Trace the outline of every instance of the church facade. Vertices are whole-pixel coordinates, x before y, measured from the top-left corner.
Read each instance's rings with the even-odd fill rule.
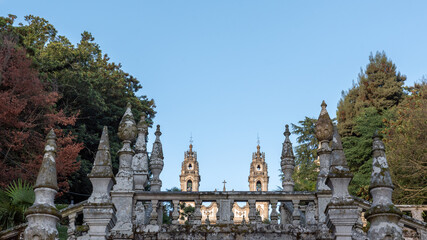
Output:
[[[180,179],[181,192],[198,192],[201,179],[199,172],[199,165],[197,159],[197,152],[193,151],[192,141],[189,146],[189,150],[184,153],[184,160],[182,163]],[[250,169],[248,179],[249,191],[265,192],[268,191],[268,186],[269,180],[267,164],[265,160],[265,153],[260,151],[260,146],[258,141],[257,151],[252,154],[252,160],[249,169]],[[235,224],[240,224],[243,222],[249,222],[249,207],[248,203],[241,206],[236,202],[232,205],[232,210],[234,217],[233,219]],[[218,205],[214,202],[209,203],[211,204],[201,206],[202,219],[200,220],[204,223],[207,221],[213,224],[216,224],[216,216],[218,212]],[[257,202],[256,205],[257,216],[263,221],[267,221],[269,210],[269,202]],[[184,204],[193,207],[196,205],[192,202],[187,202]],[[180,223],[184,223],[187,219],[180,219]],[[225,185],[223,191],[226,191]]]

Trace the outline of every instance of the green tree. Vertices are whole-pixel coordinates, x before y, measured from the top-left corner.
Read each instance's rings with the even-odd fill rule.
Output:
[[[299,125],[291,124],[292,128],[292,133],[298,135],[297,140],[298,146],[295,147],[295,159],[296,167],[293,176],[296,191],[314,191],[316,186],[316,181],[318,173],[318,166],[316,162],[317,158],[317,152],[318,144],[317,139],[315,135],[315,126],[317,119],[305,117],[305,119],[297,123]]]
[[[371,138],[376,130],[383,130],[385,120],[393,117],[393,108],[399,104],[405,96],[403,86],[406,77],[397,72],[395,64],[388,58],[384,52],[378,52],[374,55],[370,54],[369,63],[364,71],[359,74],[357,84],[353,84],[352,88],[343,94],[338,106],[337,114],[338,120],[338,129],[342,138],[344,150],[350,168],[355,175],[350,186],[350,192],[364,198],[369,197],[368,192],[369,178],[371,170],[372,154],[371,155],[372,142]]]
[[[118,169],[118,158],[115,153],[120,149],[121,143],[116,134],[119,123],[127,102],[131,102],[133,112],[137,121],[142,113],[146,114],[150,122],[155,115],[154,101],[144,96],[137,96],[136,93],[142,89],[140,82],[134,77],[122,70],[122,66],[110,61],[108,55],[103,53],[99,45],[94,42],[94,38],[89,32],[83,32],[79,43],[75,46],[64,36],[57,35],[57,30],[46,20],[40,17],[30,15],[25,17],[26,24],[13,25],[16,16],[10,15],[6,17],[0,17],[0,30],[14,36],[22,47],[26,48],[29,55],[40,72],[39,78],[50,87],[50,91],[57,91],[61,97],[55,106],[59,109],[63,109],[66,114],[79,114],[75,126],[66,128],[78,136],[77,141],[83,142],[85,147],[79,154],[80,170],[70,178],[71,191],[88,196],[92,189],[86,174],[90,171],[101,133],[104,125],[109,126],[110,136],[110,143],[114,170]],[[76,194],[75,199],[79,201],[87,198]]]
[[[406,97],[396,108],[396,118],[386,122],[385,135],[385,141],[387,153],[387,159],[389,163],[395,189],[393,193],[394,201],[399,204],[427,204],[427,106],[427,83],[425,80],[420,84],[416,84],[411,90],[411,94]]]

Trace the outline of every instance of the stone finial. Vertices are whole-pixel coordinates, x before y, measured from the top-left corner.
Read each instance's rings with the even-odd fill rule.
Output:
[[[319,142],[332,140],[333,134],[333,125],[326,108],[327,105],[324,100],[321,105],[322,109],[319,116],[315,129],[316,129],[316,136]]]
[[[144,189],[148,182],[148,157],[146,145],[146,136],[148,132],[148,123],[146,122],[145,113],[143,113],[137,126],[138,130],[138,136],[135,145],[135,152],[137,153],[133,156],[132,163],[132,167],[134,174],[134,184],[135,190],[144,190]]]
[[[56,136],[53,129],[51,129],[46,137],[47,141],[44,150],[44,155],[42,163],[39,171],[34,189],[44,187],[53,189],[57,191],[58,189],[57,181],[56,162],[55,160],[57,147],[56,142]]]
[[[292,178],[293,170],[294,172],[295,162],[294,158],[295,159],[293,151],[292,144],[289,138],[290,134],[291,134],[289,130],[289,125],[285,125],[285,133],[284,131],[285,140],[282,147],[281,164],[281,166],[283,174],[283,178],[282,183],[283,191],[294,191],[294,182]]]
[[[25,213],[28,223],[24,233],[24,240],[37,239],[56,239],[58,234],[56,227],[57,222],[61,216],[56,208],[54,204],[54,199],[58,188],[57,184],[56,165],[55,161],[56,153],[56,136],[53,129],[51,129],[47,136],[47,140],[44,151],[43,161],[41,165],[34,189],[35,195],[35,199],[34,203]]]
[[[378,132],[375,132],[374,136],[373,137],[373,169],[372,173],[371,178],[370,188],[374,188],[378,186],[382,186],[387,187],[394,188],[390,174],[388,165],[385,154],[385,148],[384,144],[380,138]]]
[[[99,143],[98,150],[96,154],[92,170],[90,174],[88,174],[89,179],[90,178],[95,178],[99,177],[104,178],[113,178],[114,176],[112,170],[111,158],[110,151],[109,141],[108,130],[107,126],[104,126],[100,141]]]
[[[119,125],[118,134],[119,138],[123,141],[129,141],[133,140],[136,136],[137,132],[136,124],[131,110],[131,105],[132,104],[128,103],[124,114]]]
[[[370,186],[370,190],[373,200],[371,207],[365,214],[366,219],[370,222],[371,225],[368,234],[368,239],[402,239],[402,230],[398,223],[403,213],[393,204],[392,200],[393,186],[385,153],[385,147],[378,134],[376,132],[373,137],[373,165]]]
[[[155,131],[156,138],[153,144],[152,155],[151,153],[150,162],[150,168],[153,175],[153,178],[151,182],[151,191],[160,191],[162,184],[162,182],[159,177],[164,165],[163,160],[164,159],[163,154],[162,145],[160,139],[161,134],[162,134],[160,130],[160,125],[157,125],[156,132]]]
[[[339,177],[343,177],[344,175],[347,177],[351,177],[353,176],[349,170],[345,155],[343,150],[341,138],[338,132],[337,126],[334,126],[334,133],[331,146],[332,150],[331,164],[329,174],[329,176]]]

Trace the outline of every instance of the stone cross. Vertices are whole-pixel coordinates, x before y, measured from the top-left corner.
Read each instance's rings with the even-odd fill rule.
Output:
[[[223,184],[224,184],[223,191],[226,191],[226,187],[225,184],[227,183],[224,179]]]

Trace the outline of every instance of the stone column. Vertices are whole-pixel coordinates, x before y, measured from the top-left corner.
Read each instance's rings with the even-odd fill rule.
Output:
[[[148,157],[146,145],[146,136],[148,132],[148,125],[145,119],[145,114],[143,114],[137,126],[138,132],[138,136],[135,145],[135,153],[136,153],[133,157],[132,162],[132,166],[134,177],[134,189],[137,190],[143,191],[147,185],[148,181]]]
[[[179,210],[179,200],[174,200],[172,201],[173,205],[172,221],[173,222],[171,223],[175,225],[179,223],[178,221],[179,215],[180,217]]]
[[[300,224],[301,216],[299,208],[299,204],[300,200],[292,200],[293,206],[292,218],[293,220],[292,222],[294,226],[299,226]]]
[[[105,126],[103,130],[91,173],[88,176],[92,183],[93,189],[92,193],[84,207],[83,211],[85,224],[86,222],[89,227],[88,236],[89,234],[90,239],[99,240],[104,240],[112,227],[116,221],[115,213],[115,209],[110,196],[110,192],[114,182],[114,176],[112,170],[110,151],[108,132],[108,128]]]
[[[335,238],[338,240],[352,240],[352,230],[358,219],[360,214],[358,209],[348,191],[349,184],[353,176],[348,167],[346,159],[343,150],[341,139],[336,126],[334,126],[334,133],[332,143],[332,160],[327,180],[327,184],[332,190],[332,196],[331,201],[328,205],[326,211],[328,215],[328,219],[327,223],[330,229],[334,230]]]
[[[133,177],[133,171],[131,168],[134,152],[131,148],[131,142],[135,139],[137,132],[136,124],[133,117],[130,104],[128,103],[126,111],[120,123],[118,133],[119,138],[122,140],[123,146],[118,152],[120,164],[119,166],[119,170],[116,176],[116,182],[111,193],[112,200],[117,210],[116,214],[117,220],[116,224],[110,233],[114,239],[131,239],[133,236],[133,226],[132,222],[133,210],[133,197],[134,193],[133,184],[134,186]]]
[[[248,199],[249,209],[249,215],[248,213],[249,222],[250,224],[254,224],[256,220],[256,200],[250,199],[249,201]]]
[[[193,224],[196,225],[201,225],[202,214],[201,211],[202,200],[198,199],[195,199],[195,207]]]
[[[271,213],[270,217],[271,219],[271,223],[274,224],[278,224],[278,215],[279,215],[277,211],[277,208],[278,200],[274,199],[270,201],[272,210]]]
[[[159,191],[161,190],[162,182],[159,177],[164,165],[163,161],[164,157],[163,156],[162,145],[160,139],[161,134],[160,129],[160,125],[157,125],[157,128],[155,133],[156,137],[155,142],[154,140],[152,152],[150,159],[150,168],[153,175],[153,179],[151,181],[151,191]]]
[[[318,209],[319,223],[324,224],[326,220],[325,213],[326,207],[330,200],[331,194],[331,190],[326,184],[326,179],[328,175],[330,165],[331,157],[331,150],[328,143],[332,140],[333,134],[333,125],[328,113],[326,109],[327,104],[323,101],[321,105],[322,109],[315,127],[316,132],[316,136],[319,142],[318,155],[320,166],[319,173],[317,179],[316,187],[318,200]]]
[[[392,194],[394,186],[393,186],[386,158],[384,144],[380,139],[376,132],[373,139],[373,166],[370,185],[370,192],[373,198],[373,202],[370,209],[365,214],[366,219],[371,223],[368,233],[368,239],[402,239],[402,230],[398,223],[403,213],[392,203]]]
[[[56,239],[58,236],[56,225],[60,218],[60,215],[54,204],[54,199],[58,189],[57,181],[56,164],[55,160],[57,147],[56,144],[56,136],[52,128],[47,136],[47,141],[45,146],[43,159],[34,188],[35,195],[35,199],[34,203],[25,213],[28,223],[28,224],[24,232],[24,240],[43,239]]]
[[[292,178],[293,172],[294,172],[295,162],[295,158],[293,152],[292,144],[289,138],[290,134],[289,127],[288,125],[285,125],[285,130],[284,134],[285,136],[285,140],[282,147],[281,162],[281,168],[283,173],[283,177],[282,182],[283,191],[290,192],[294,191],[294,182]]]

